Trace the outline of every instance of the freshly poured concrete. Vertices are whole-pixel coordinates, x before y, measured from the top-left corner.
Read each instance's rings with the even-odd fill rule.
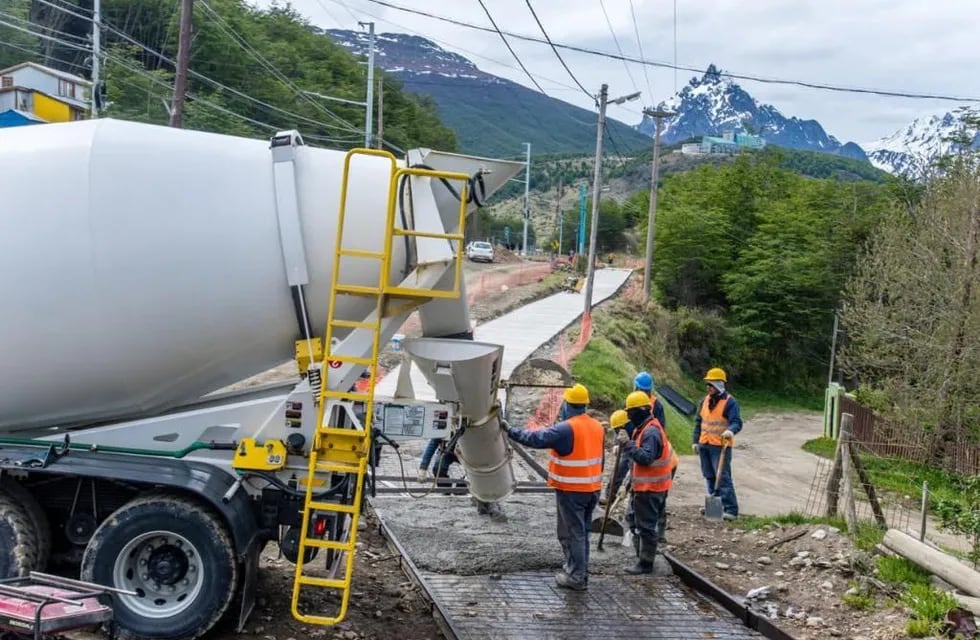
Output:
[[[468,496],[449,496],[433,494],[417,500],[402,496],[379,496],[371,500],[375,510],[421,571],[462,575],[493,574],[540,570],[559,570],[563,560],[555,529],[555,499],[553,494],[518,494],[500,503],[506,516],[506,521],[498,521],[477,513]],[[593,534],[591,540],[590,573],[619,573],[636,559],[631,548],[622,547],[622,537],[605,536],[603,552],[595,550],[599,534]],[[595,517],[602,516],[602,509],[597,507]]]
[[[507,379],[514,369],[527,359],[539,348],[571,324],[582,314],[584,305],[584,293],[560,292],[527,305],[477,327],[474,333],[474,340],[505,346],[501,369],[501,379]],[[596,271],[593,290],[593,305],[598,304],[615,294],[625,283],[631,270],[608,268]],[[417,367],[412,364],[411,379],[416,398],[422,400],[435,400],[434,393]],[[375,388],[378,397],[394,396],[400,367],[396,367],[385,375]]]

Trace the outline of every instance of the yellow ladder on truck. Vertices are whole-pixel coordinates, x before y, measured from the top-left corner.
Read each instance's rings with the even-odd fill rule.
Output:
[[[292,614],[298,620],[309,624],[332,625],[344,620],[350,596],[359,518],[363,501],[363,487],[370,456],[374,396],[383,318],[398,314],[435,298],[457,298],[460,294],[463,236],[468,195],[468,175],[422,169],[398,168],[394,155],[381,150],[355,149],[347,153],[344,165],[323,361],[320,366],[323,384],[320,394],[317,427],[309,457],[309,467],[292,596]],[[381,251],[344,247],[344,231],[351,160],[357,155],[385,157],[391,162],[384,239]],[[450,181],[462,181],[458,233],[448,233],[396,227],[397,194],[399,181],[410,176],[419,176]],[[415,288],[392,284],[390,278],[393,240],[395,236],[404,236],[443,239],[455,243],[455,282],[452,289]],[[366,392],[329,389],[326,365],[341,366],[347,364],[366,367],[370,374]],[[304,587],[341,591],[339,612],[334,617],[300,612],[300,598]],[[334,579],[307,575],[303,561],[313,549],[330,550],[342,554],[343,574]],[[341,261],[345,258],[376,260],[380,266],[377,286],[353,284],[341,277]],[[317,488],[338,473],[355,481],[353,503],[347,504],[317,499]],[[372,333],[371,356],[343,354],[343,343],[333,346],[335,329],[365,330]],[[346,539],[321,539],[311,534],[312,517],[317,512],[332,515],[342,521],[350,516]],[[353,320],[337,317],[337,296],[354,296],[374,299],[374,313],[366,319]],[[363,404],[365,410],[362,428],[349,408],[352,403]],[[396,308],[388,308],[388,302],[396,299],[403,301]],[[332,424],[346,411],[346,424]],[[341,526],[339,538],[346,537]]]

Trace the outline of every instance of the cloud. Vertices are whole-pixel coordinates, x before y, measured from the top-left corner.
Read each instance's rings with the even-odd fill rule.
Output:
[[[914,0],[677,0],[677,62],[702,68],[711,63],[733,72],[887,90],[938,93],[980,97],[980,75],[974,71],[978,60],[974,31],[980,20],[980,0],[947,0],[931,3]],[[741,85],[760,101],[772,103],[786,115],[817,119],[838,139],[864,142],[888,135],[915,117],[951,111],[957,103],[843,94],[742,81]],[[294,7],[321,27],[357,28],[356,20],[375,20],[379,31],[417,32],[438,41],[441,46],[465,55],[486,71],[532,86],[495,33],[484,33],[389,9],[365,0],[293,0]],[[692,72],[657,69],[629,63],[629,75],[621,61],[560,50],[562,56],[580,82],[594,94],[606,82],[613,96],[634,91],[630,75],[643,92],[642,105],[659,102],[690,79]],[[613,52],[617,51],[599,3],[580,0],[532,0],[532,5],[553,40]],[[591,110],[593,101],[577,89],[549,46],[511,40],[514,49],[549,94]],[[673,3],[663,0],[632,0],[645,58],[670,62],[674,57]],[[523,0],[484,0],[498,25],[505,30],[540,37],[540,32]],[[629,0],[603,0],[623,53],[637,56],[638,49]],[[482,25],[490,25],[478,2],[417,4],[407,0],[391,1]],[[638,121],[641,103],[610,109],[610,116],[629,122]]]

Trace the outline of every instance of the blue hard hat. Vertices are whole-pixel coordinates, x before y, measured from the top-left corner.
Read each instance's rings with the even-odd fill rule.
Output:
[[[654,380],[651,374],[645,371],[643,371],[636,375],[634,379],[634,385],[636,389],[648,392],[652,391],[654,384]]]

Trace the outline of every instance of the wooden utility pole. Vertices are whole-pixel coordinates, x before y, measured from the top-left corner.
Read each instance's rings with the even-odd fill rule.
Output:
[[[383,75],[379,74],[378,78],[377,103],[378,101],[377,128],[377,148],[382,150],[383,132]]]
[[[171,127],[181,128],[187,87],[187,79],[190,54],[193,4],[193,0],[181,0],[181,9],[179,23],[179,38],[173,100],[171,105],[170,122]]]
[[[558,245],[557,254],[559,257],[562,253],[563,227],[564,222],[561,207],[562,185],[562,179],[559,175],[556,198],[556,222],[558,230]]]
[[[642,298],[644,304],[648,303],[652,287],[652,270],[656,215],[659,168],[659,150],[662,125],[662,119],[676,115],[675,113],[657,109],[658,110],[646,109],[643,114],[655,119],[655,129],[653,155],[651,173],[651,182],[649,203],[644,275],[644,288]]]

